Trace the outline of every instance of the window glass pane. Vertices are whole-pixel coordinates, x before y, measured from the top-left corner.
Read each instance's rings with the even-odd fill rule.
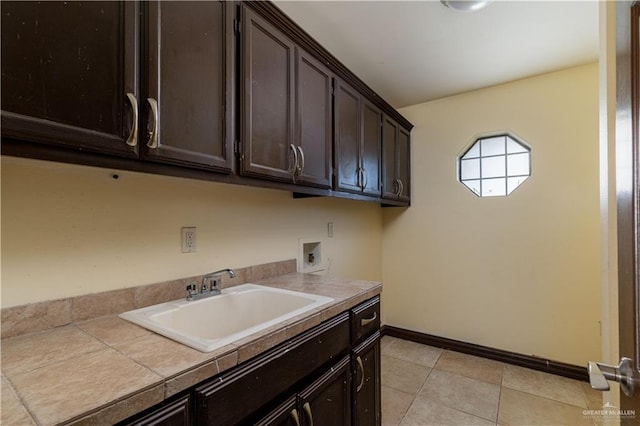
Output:
[[[514,191],[517,187],[527,179],[527,176],[522,176],[520,177],[515,177],[507,178],[507,194],[509,194]]]
[[[466,160],[462,159],[460,163],[461,171],[461,180],[474,179],[480,179],[480,159],[476,159]]]
[[[481,154],[483,158],[487,156],[505,154],[505,136],[500,136],[498,137],[494,137],[481,140]]]
[[[500,156],[496,157],[483,158],[481,159],[482,163],[482,178],[500,177],[504,177],[506,175],[505,164],[505,156]]]
[[[480,156],[480,145],[477,141],[465,154],[462,158],[464,159],[469,158],[476,158]]]
[[[482,179],[482,191],[481,196],[485,197],[490,196],[502,196],[506,195],[506,178],[500,178],[498,179]]]
[[[477,195],[481,195],[480,186],[480,180],[471,180],[467,181],[461,182]]]
[[[528,152],[527,148],[526,148],[522,145],[511,138],[507,136],[507,153],[515,153]]]
[[[530,166],[529,162],[530,154],[528,153],[508,155],[507,158],[507,166],[508,176],[523,175],[530,175]]]
[[[499,196],[505,196],[511,193],[531,175],[531,150],[526,144],[515,137],[504,134],[476,139],[474,143],[458,160],[459,181],[477,195],[482,197]]]

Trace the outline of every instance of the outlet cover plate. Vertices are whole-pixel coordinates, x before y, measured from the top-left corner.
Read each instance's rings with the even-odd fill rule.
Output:
[[[182,253],[190,253],[196,251],[196,227],[182,227],[181,230]]]

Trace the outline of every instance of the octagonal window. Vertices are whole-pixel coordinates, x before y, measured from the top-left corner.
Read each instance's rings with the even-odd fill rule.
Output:
[[[503,134],[483,137],[476,140],[458,160],[459,164],[459,181],[479,197],[504,196],[508,195],[524,182],[531,174],[531,150],[528,146],[511,135]]]

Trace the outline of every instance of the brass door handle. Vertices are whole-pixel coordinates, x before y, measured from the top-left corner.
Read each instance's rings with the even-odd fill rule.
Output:
[[[307,417],[309,421],[309,426],[313,426],[313,418],[310,405],[309,402],[306,402],[303,406],[303,410],[304,410]]]
[[[130,146],[135,147],[138,142],[137,137],[138,139],[138,105],[136,97],[133,93],[127,93],[127,96],[131,104],[132,110],[132,125],[130,133],[125,143]]]
[[[300,423],[298,413],[296,409],[294,408],[290,413],[290,415],[292,418],[296,426],[300,426]]]
[[[152,129],[149,133],[149,139],[147,145],[149,148],[154,149],[158,147],[158,135],[159,123],[158,108],[157,101],[152,98],[148,98],[147,100],[150,106],[153,120],[153,125]]]
[[[363,363],[361,358],[359,355],[356,359],[357,365],[359,367],[361,374],[361,379],[356,389],[356,392],[360,392],[361,388],[363,387],[364,381],[364,376],[365,376]]]
[[[289,165],[288,172],[292,177],[295,184],[296,175],[298,168],[299,161],[298,158],[298,152],[296,148],[293,144],[290,144],[290,149],[293,155],[289,157]]]
[[[303,174],[305,166],[305,158],[304,153],[302,147],[298,146],[297,149],[299,152],[300,165],[296,168],[297,175],[299,176]]]

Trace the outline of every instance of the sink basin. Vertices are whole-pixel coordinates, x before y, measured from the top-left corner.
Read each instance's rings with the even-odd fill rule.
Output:
[[[179,300],[151,306],[122,313],[120,317],[167,337],[203,352],[209,352],[278,323],[314,309],[334,300],[328,297],[252,284],[244,284],[222,290],[222,294],[194,301]]]

